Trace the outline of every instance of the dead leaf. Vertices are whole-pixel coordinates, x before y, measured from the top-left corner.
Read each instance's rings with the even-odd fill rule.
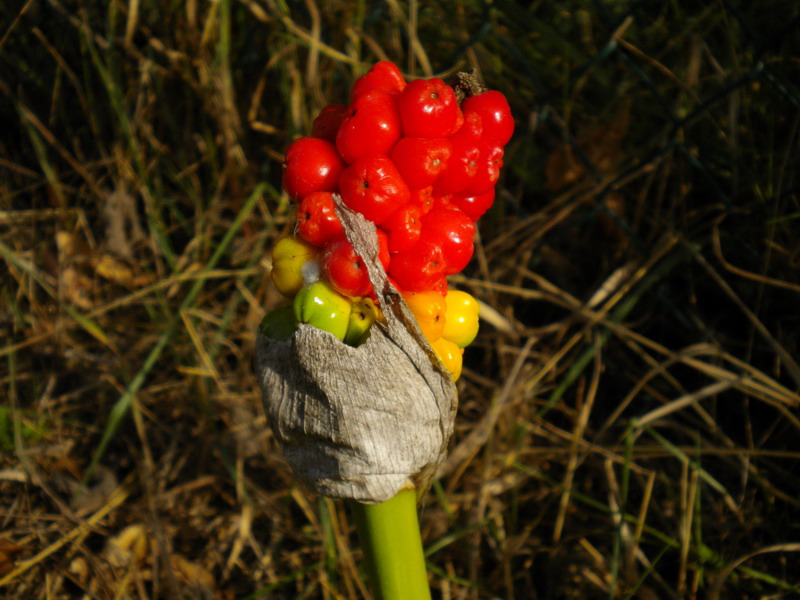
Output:
[[[106,247],[112,252],[122,257],[133,258],[133,244],[147,239],[139,223],[139,217],[137,213],[135,198],[130,195],[125,185],[120,182],[116,188],[106,199],[103,211],[106,222]]]
[[[56,244],[59,254],[59,261],[64,262],[69,261],[86,262],[92,251],[87,242],[69,231],[57,231],[55,237]]]
[[[87,560],[83,556],[78,556],[71,561],[68,569],[70,574],[72,574],[80,584],[80,585],[85,586],[89,580],[90,572]]]
[[[0,576],[2,576],[14,569],[15,565],[15,556],[23,551],[24,548],[12,542],[7,537],[0,537]]]
[[[173,554],[170,558],[171,565],[180,579],[187,583],[195,584],[199,584],[213,590],[216,583],[212,574],[203,567],[187,559],[179,554]]]
[[[631,100],[626,99],[612,121],[607,124],[594,127],[579,134],[575,144],[584,156],[582,158],[572,145],[565,145],[558,149],[550,156],[545,171],[547,189],[553,191],[561,189],[583,178],[586,174],[587,168],[581,158],[587,160],[598,174],[608,173],[614,169],[621,159],[621,147],[629,125]]]
[[[89,292],[92,287],[92,283],[91,279],[80,273],[76,267],[71,265],[63,268],[61,272],[60,284],[63,296],[67,301],[84,310],[89,310],[94,307],[94,303],[91,298]]]
[[[549,159],[545,170],[546,178],[546,189],[553,191],[563,188],[575,182],[581,178],[585,172],[585,168],[582,163],[578,161],[572,146],[562,146],[553,153]]]
[[[140,288],[153,282],[155,278],[153,274],[148,274],[136,273],[134,269],[123,261],[106,254],[92,260],[97,275],[115,283],[130,288]]]
[[[622,194],[618,192],[610,192],[606,197],[604,201],[606,209],[612,214],[601,214],[599,222],[602,231],[605,236],[611,239],[615,239],[620,243],[624,242],[628,239],[626,234],[620,227],[619,223],[614,217],[624,220],[625,206],[625,200]]]
[[[113,471],[106,467],[98,466],[95,471],[99,478],[99,480],[91,486],[87,487],[76,481],[68,481],[67,484],[70,489],[72,497],[70,501],[70,506],[79,516],[87,514],[95,511],[102,507],[118,485],[118,481]]]
[[[82,309],[87,310],[93,308],[94,303],[91,297],[92,281],[87,275],[85,266],[88,262],[92,251],[86,242],[70,232],[64,231],[57,231],[55,237],[59,260],[59,286],[62,297],[67,301]]]
[[[239,455],[244,459],[256,456],[263,448],[263,424],[258,422],[256,414],[251,410],[249,406],[242,402],[236,402],[231,408],[232,412],[231,417],[234,425],[230,428],[231,437],[235,440]]]
[[[120,567],[130,564],[132,560],[137,564],[141,564],[146,560],[149,543],[149,538],[143,524],[138,523],[130,525],[113,537],[108,539],[105,550],[105,554],[108,561],[114,566]]]

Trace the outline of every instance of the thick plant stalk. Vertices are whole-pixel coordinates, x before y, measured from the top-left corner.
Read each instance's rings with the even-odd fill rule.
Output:
[[[355,518],[360,541],[364,554],[370,586],[376,600],[430,600],[430,593],[417,514],[416,489],[406,488],[389,500],[378,504],[366,504],[353,501],[347,501]]]

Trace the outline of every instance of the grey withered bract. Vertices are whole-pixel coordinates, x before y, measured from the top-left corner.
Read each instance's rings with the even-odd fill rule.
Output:
[[[327,496],[369,502],[385,502],[410,483],[424,489],[428,478],[445,456],[447,443],[452,433],[457,402],[456,387],[426,341],[404,301],[390,283],[378,259],[378,244],[374,225],[342,204],[337,196],[337,211],[347,236],[366,265],[387,322],[373,324],[368,341],[356,348],[346,345],[331,334],[304,324],[288,341],[280,342],[257,334],[256,363],[266,415],[288,461],[298,478],[314,491]]]

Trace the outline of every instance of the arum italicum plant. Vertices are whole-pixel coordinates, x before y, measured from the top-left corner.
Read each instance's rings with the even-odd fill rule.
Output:
[[[392,286],[377,257],[379,249],[374,225],[340,204],[337,212],[354,247],[362,258],[384,311],[385,322],[374,325],[366,342],[357,347],[349,346],[328,332],[302,323],[288,340],[281,341],[259,334],[256,352],[256,362],[267,416],[287,459],[299,479],[313,491],[326,496],[345,499],[353,511],[364,553],[369,579],[376,598],[384,600],[425,600],[430,595],[417,516],[417,495],[426,489],[430,477],[443,459],[452,430],[457,401],[454,383],[422,334],[410,310]]]
[[[257,362],[265,409],[275,435],[298,478],[314,492],[349,502],[355,517],[371,585],[378,600],[425,600],[430,594],[417,516],[417,503],[442,460],[453,429],[457,398],[454,382],[460,375],[463,350],[477,335],[477,301],[464,291],[448,290],[446,276],[459,272],[472,257],[475,222],[491,205],[505,147],[513,131],[513,120],[503,94],[483,89],[472,76],[460,73],[454,89],[438,78],[407,82],[394,64],[383,61],[377,64],[352,87],[350,106],[328,105],[315,120],[312,135],[294,141],[285,154],[283,188],[297,204],[298,237],[280,239],[273,251],[272,281],[293,306],[276,309],[264,318],[257,346]]]

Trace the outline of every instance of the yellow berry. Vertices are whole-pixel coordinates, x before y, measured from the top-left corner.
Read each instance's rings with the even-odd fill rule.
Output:
[[[476,299],[466,292],[455,290],[448,290],[445,299],[446,306],[445,321],[441,336],[461,348],[468,346],[476,337],[479,327],[479,305]]]
[[[291,298],[307,283],[304,277],[304,266],[311,264],[317,257],[319,250],[299,238],[293,237],[287,237],[278,241],[272,251],[272,267],[271,278],[277,289],[285,296]]]
[[[448,371],[450,372],[452,381],[457,381],[461,374],[462,370],[463,349],[444,338],[441,338],[431,343],[431,346],[439,359]]]
[[[344,338],[344,342],[352,346],[358,346],[366,341],[367,335],[373,323],[381,317],[381,311],[370,297],[366,296],[357,299],[353,299],[348,327]]]

